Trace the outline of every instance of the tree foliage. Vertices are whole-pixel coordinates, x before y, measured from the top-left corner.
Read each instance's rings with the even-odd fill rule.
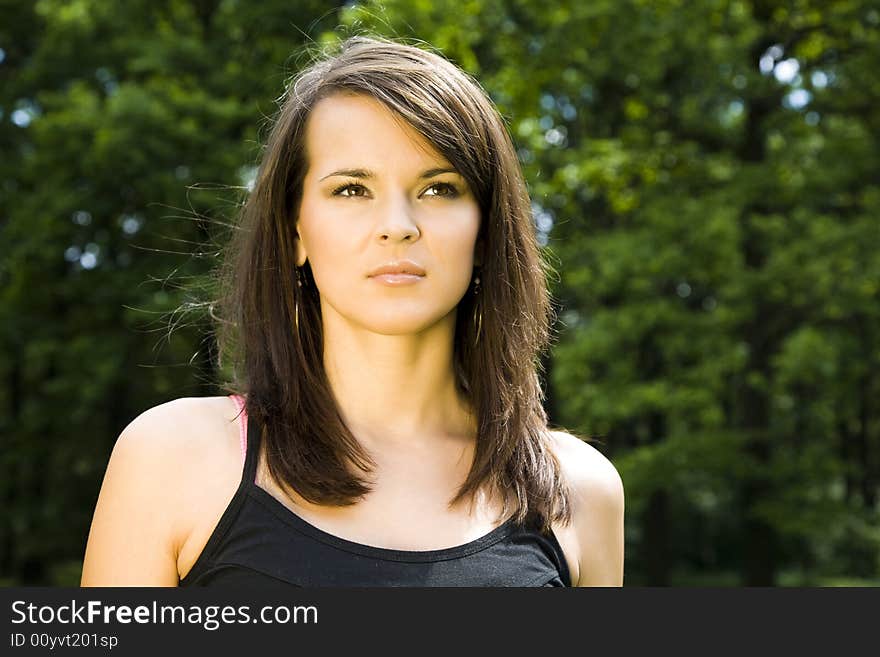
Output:
[[[212,264],[214,225],[232,217],[240,196],[219,194],[211,185],[244,186],[258,154],[259,132],[305,40],[327,41],[361,31],[427,42],[476,75],[507,117],[533,195],[536,230],[560,276],[551,282],[560,312],[559,338],[548,361],[548,404],[554,424],[600,439],[598,446],[619,467],[627,493],[627,583],[791,584],[877,581],[880,576],[880,229],[880,161],[877,138],[880,133],[880,7],[874,0],[761,0],[657,1],[391,0],[345,4],[196,0],[109,4],[90,0],[0,4],[0,148],[0,248],[0,324],[4,446],[0,476],[8,519],[0,535],[0,574],[25,583],[75,581],[100,476],[115,435],[141,409],[180,395],[211,394],[216,374],[210,334],[203,324],[175,312]]]

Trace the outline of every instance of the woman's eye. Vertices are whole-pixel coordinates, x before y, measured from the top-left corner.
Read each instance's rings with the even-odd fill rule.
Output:
[[[449,183],[437,183],[433,184],[425,190],[425,194],[431,196],[450,197],[454,197],[458,195],[458,191],[455,186]]]
[[[353,197],[366,196],[366,188],[359,184],[353,184],[349,183],[336,188],[332,192],[334,196]]]

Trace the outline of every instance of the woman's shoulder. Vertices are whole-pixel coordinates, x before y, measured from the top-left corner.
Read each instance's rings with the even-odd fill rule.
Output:
[[[622,480],[616,468],[604,454],[584,439],[563,430],[548,430],[553,450],[560,463],[563,475],[568,483],[572,494],[572,521],[571,528],[577,544],[579,571],[578,586],[603,585],[621,585],[623,579],[624,521],[624,489]]]
[[[185,501],[197,504],[215,484],[227,487],[226,480],[234,484],[240,478],[243,460],[241,450],[238,406],[230,396],[178,398],[146,409],[131,421],[120,434],[114,448],[114,455],[134,465],[155,484],[157,502],[167,498],[171,509],[185,514],[192,504],[180,504]],[[179,519],[182,535],[187,535],[193,519],[184,517]]]
[[[182,456],[192,450],[200,450],[207,446],[216,445],[219,437],[229,435],[230,425],[234,424],[239,411],[232,398],[227,396],[177,398],[146,409],[130,421],[119,436],[118,441],[131,444],[133,448],[149,451],[176,452]]]
[[[210,465],[218,457],[239,454],[239,430],[237,425],[238,407],[230,396],[178,398],[146,409],[133,419],[123,430],[117,439],[113,452],[122,452],[146,467],[155,464],[171,476],[177,473],[188,473],[193,476],[204,465]],[[181,483],[191,480],[192,476],[181,478]]]
[[[200,522],[200,516],[214,511],[230,487],[234,489],[241,474],[241,459],[237,428],[234,421],[237,411],[233,400],[228,397],[178,399],[144,410],[122,430],[112,449],[93,516],[83,568],[82,585],[174,585],[178,580],[180,551]],[[130,558],[118,559],[123,552]]]
[[[564,430],[556,429],[548,429],[553,450],[560,462],[564,471],[573,487],[589,489],[590,493],[613,497],[623,495],[623,485],[619,473],[611,461],[599,450],[586,440]]]
[[[216,475],[219,467],[227,471],[230,467],[240,470],[242,459],[238,419],[239,409],[233,398],[225,396],[178,398],[146,409],[131,421],[118,437],[114,452],[121,452],[143,467],[156,470],[157,480],[173,485],[177,495],[192,482],[197,487],[204,483],[204,478]]]

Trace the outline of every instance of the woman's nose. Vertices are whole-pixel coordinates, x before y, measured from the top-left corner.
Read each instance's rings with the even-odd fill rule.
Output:
[[[406,240],[415,241],[420,235],[420,231],[414,217],[412,205],[404,195],[390,201],[380,211],[377,233],[381,241],[401,241]]]

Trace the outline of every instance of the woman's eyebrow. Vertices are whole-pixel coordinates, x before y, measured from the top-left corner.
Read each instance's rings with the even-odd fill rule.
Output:
[[[333,172],[319,179],[319,182],[331,177],[338,176],[360,178],[370,178],[374,177],[374,173],[366,169],[342,169]]]
[[[364,179],[368,179],[376,177],[374,173],[367,169],[358,168],[356,169],[341,169],[328,174],[319,179],[320,182],[328,178],[336,176],[351,177]],[[425,171],[418,177],[421,179],[427,179],[445,173],[451,173],[456,174],[460,173],[456,169],[448,167],[437,167]]]
[[[422,179],[430,178],[444,173],[451,173],[456,174],[460,173],[455,169],[450,167],[440,167],[426,170],[419,176],[421,180]]]

